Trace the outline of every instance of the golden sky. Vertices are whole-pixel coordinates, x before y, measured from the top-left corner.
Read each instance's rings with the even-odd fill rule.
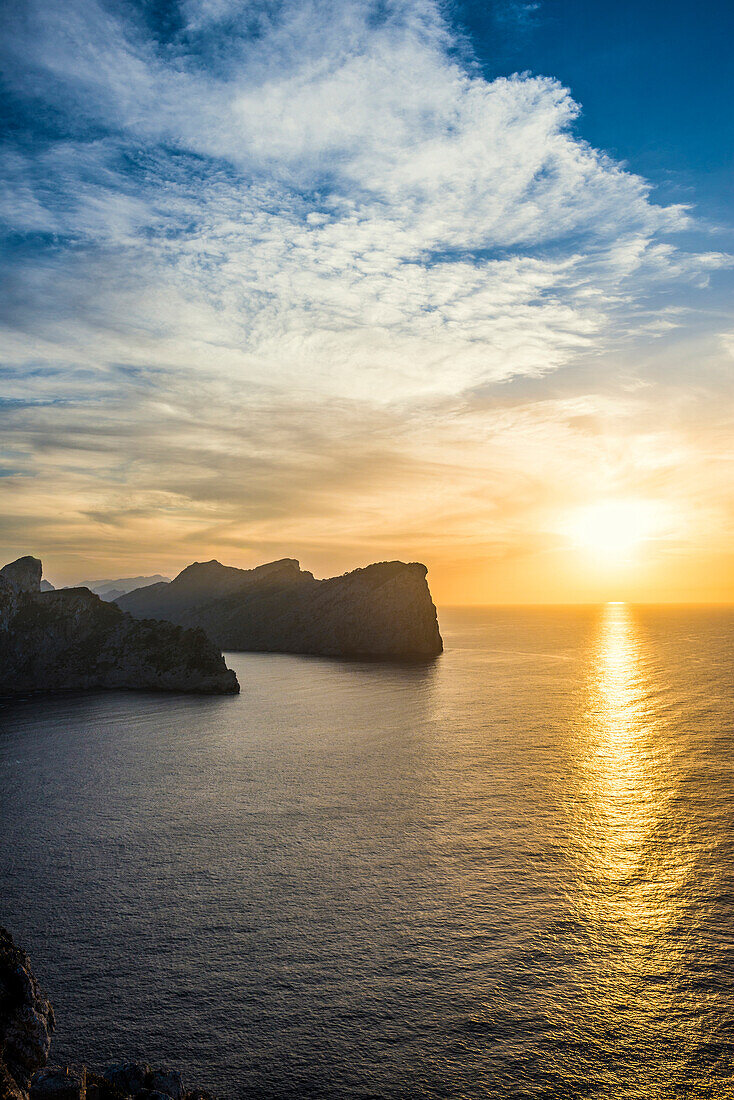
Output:
[[[658,199],[649,182],[584,140],[573,94],[550,76],[487,77],[457,49],[457,34],[433,0],[387,4],[380,23],[359,0],[315,5],[290,0],[253,41],[231,10],[223,48],[212,55],[217,5],[187,4],[186,50],[154,41],[150,30],[91,0],[76,1],[8,24],[8,72],[17,99],[48,98],[43,128],[9,150],[2,216],[21,242],[4,266],[0,555],[39,555],[53,583],[179,570],[195,559],[246,567],[287,555],[322,577],[386,558],[424,561],[437,603],[587,602],[601,600],[734,601],[734,338],[727,233],[687,202]]]

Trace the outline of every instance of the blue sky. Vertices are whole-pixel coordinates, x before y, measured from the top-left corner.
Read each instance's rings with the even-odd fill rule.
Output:
[[[433,0],[183,0],[179,3],[5,3],[1,326],[3,554],[42,553],[51,579],[175,570],[193,559],[214,556],[242,566],[288,553],[322,574],[390,556],[426,559],[444,600],[600,597],[612,581],[588,565],[582,585],[573,547],[574,517],[600,499],[654,516],[637,569],[613,581],[661,598],[723,597],[731,531],[731,284],[731,13],[724,5],[533,3],[443,5]]]
[[[592,144],[611,153],[671,195],[684,196],[709,209],[730,214],[732,171],[734,167],[734,74],[730,46],[734,31],[734,8],[729,3],[646,2],[585,3],[581,0],[551,0],[545,3],[460,3],[455,9],[459,21],[467,29],[483,71],[489,76],[523,69],[553,75],[571,89],[583,108],[579,129]]]

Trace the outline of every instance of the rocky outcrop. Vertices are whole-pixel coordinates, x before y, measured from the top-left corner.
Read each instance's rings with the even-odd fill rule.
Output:
[[[55,1022],[53,1010],[40,989],[31,969],[29,958],[14,942],[9,932],[0,926],[0,1100],[213,1100],[210,1093],[198,1089],[186,1090],[180,1073],[133,1062],[112,1065],[100,1074],[83,1065],[46,1068]]]
[[[0,584],[6,591],[16,596],[41,591],[42,564],[40,560],[29,555],[18,559],[0,569]]]
[[[27,556],[0,569],[0,694],[45,690],[49,691],[109,688],[125,688],[208,693],[233,693],[240,690],[235,674],[226,667],[222,654],[201,630],[184,629],[167,622],[139,621],[83,588],[41,592],[41,562]]]
[[[55,1023],[53,1010],[43,995],[31,970],[29,957],[16,946],[9,932],[0,926],[0,1100],[24,1100],[34,1072],[46,1064]]]
[[[288,652],[353,658],[404,661],[426,660],[436,657],[443,649],[435,608],[426,579],[427,568],[419,563],[383,562],[332,579],[316,580],[311,573],[301,570],[297,560],[285,559],[250,570],[231,569],[215,561],[190,565],[170,583],[153,585],[118,599],[118,605],[135,616],[161,618],[185,627],[200,627],[224,650]]]

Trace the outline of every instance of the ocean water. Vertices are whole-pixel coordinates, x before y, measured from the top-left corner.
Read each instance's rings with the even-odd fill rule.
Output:
[[[120,693],[17,700],[0,706],[0,918],[28,951],[58,1014],[54,1059],[99,1063],[138,1057],[182,1069],[187,1079],[229,1098],[687,1098],[734,1097],[734,612],[609,606],[597,608],[444,610],[440,615],[447,653],[430,667],[395,667],[273,655],[231,655],[243,689],[238,698],[198,698]]]

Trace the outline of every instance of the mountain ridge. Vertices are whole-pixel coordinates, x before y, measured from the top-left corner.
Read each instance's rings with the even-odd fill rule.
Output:
[[[245,571],[215,561],[191,563],[170,583],[154,585],[129,593],[115,602],[136,617],[163,618],[182,626],[202,628],[222,650],[285,652],[360,659],[407,660],[431,660],[443,650],[436,611],[426,579],[428,570],[422,563],[380,562],[331,578],[319,580],[302,568],[296,558],[284,558]]]
[[[155,574],[151,576],[142,575],[99,580],[93,581],[84,580],[76,584],[64,587],[71,588],[86,588],[107,602],[111,602],[131,591],[158,583],[167,583],[171,579],[161,574]]]

